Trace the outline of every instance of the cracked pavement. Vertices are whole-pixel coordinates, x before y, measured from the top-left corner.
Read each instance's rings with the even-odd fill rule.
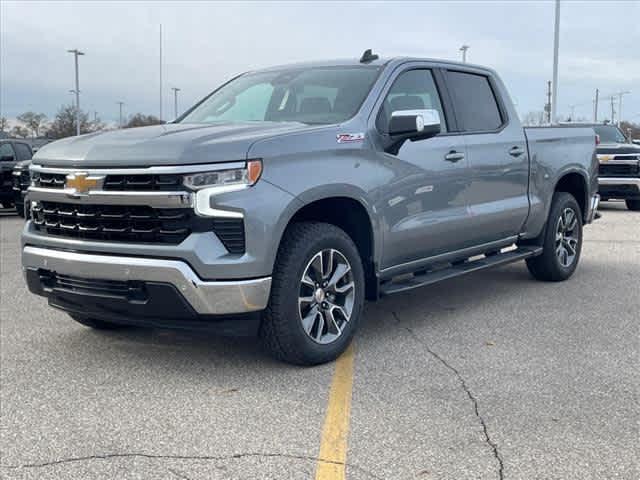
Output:
[[[604,204],[602,219],[586,229],[582,263],[572,281],[549,285],[530,279],[523,262],[463,277],[368,304],[357,340],[347,468],[347,479],[581,479],[640,479],[640,332],[638,311],[640,306],[640,215],[625,210],[621,204]],[[19,269],[19,238],[21,219],[0,215],[0,479],[313,479],[333,365],[304,369],[280,364],[266,357],[251,339],[226,339],[200,334],[139,329],[96,333],[72,322],[26,291]]]

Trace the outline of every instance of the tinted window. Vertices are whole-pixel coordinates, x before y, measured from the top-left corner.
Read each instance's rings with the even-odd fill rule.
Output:
[[[18,159],[22,161],[23,160],[28,160],[32,158],[32,155],[30,147],[28,145],[20,143],[15,143],[14,146],[18,156]]]
[[[459,72],[449,71],[447,81],[454,100],[456,116],[464,131],[489,131],[498,129],[503,123],[498,105],[487,76]]]
[[[386,97],[377,120],[376,125],[379,131],[383,132],[387,132],[390,117],[394,111],[403,110],[434,109],[439,112],[442,124],[441,129],[442,133],[446,131],[446,122],[439,96],[431,71],[427,70],[411,70],[401,74],[394,82]]]
[[[5,157],[14,157],[15,161],[15,157],[13,149],[10,143],[3,143],[1,144],[0,145],[0,158]]]
[[[627,143],[627,139],[619,129],[615,126],[604,126],[594,126],[595,133],[599,135],[601,143]]]
[[[215,92],[181,121],[185,123],[242,122],[251,121],[299,122],[313,124],[323,124],[340,123],[353,117],[368,94],[378,75],[379,67],[367,66],[352,66],[348,67],[312,67],[251,73],[240,76]]]

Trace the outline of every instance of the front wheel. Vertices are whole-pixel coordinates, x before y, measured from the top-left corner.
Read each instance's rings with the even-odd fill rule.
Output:
[[[553,197],[549,215],[543,239],[543,254],[526,260],[527,266],[534,278],[545,281],[563,281],[571,277],[578,265],[582,246],[582,225],[581,210],[574,197],[570,193],[556,192]]]
[[[632,211],[640,211],[640,199],[636,200],[633,200],[629,199],[625,201],[627,208]]]
[[[311,222],[303,222],[292,225],[287,229],[279,249],[274,269],[271,294],[268,306],[263,316],[260,334],[263,343],[269,352],[277,358],[286,362],[301,365],[315,365],[335,360],[349,345],[359,323],[364,301],[365,291],[364,271],[359,253],[351,238],[341,229],[331,224]]]

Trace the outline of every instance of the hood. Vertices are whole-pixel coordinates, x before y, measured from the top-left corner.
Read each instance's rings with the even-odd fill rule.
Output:
[[[631,154],[635,153],[640,155],[640,145],[636,145],[629,143],[610,143],[606,144],[604,143],[599,145],[596,149],[597,154]]]
[[[258,140],[289,133],[306,131],[319,128],[298,123],[262,122],[251,123],[199,124],[168,124],[95,133],[63,139],[43,146],[33,157],[33,163],[48,166],[71,167],[141,167],[155,165],[202,164],[244,160],[251,145]]]

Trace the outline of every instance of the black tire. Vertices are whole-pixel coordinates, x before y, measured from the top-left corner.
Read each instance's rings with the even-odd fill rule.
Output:
[[[640,211],[640,200],[635,200],[627,199],[625,202],[628,209],[632,211]]]
[[[87,327],[99,330],[111,330],[123,328],[124,326],[120,324],[108,322],[101,320],[77,315],[69,314],[72,319],[81,324]]]
[[[331,224],[312,222],[302,222],[291,225],[285,233],[278,252],[274,268],[271,292],[269,303],[263,315],[260,332],[261,341],[269,353],[278,359],[292,364],[309,366],[325,363],[336,359],[349,345],[360,321],[365,295],[365,278],[361,259],[357,248],[350,237],[341,229]],[[338,252],[342,259],[346,259],[350,267],[350,278],[353,283],[353,300],[350,319],[343,323],[336,338],[325,344],[318,343],[312,339],[303,326],[299,300],[305,287],[301,279],[309,270],[312,260],[327,249]],[[328,327],[330,320],[323,321],[323,327],[318,326],[316,332]],[[319,310],[321,316],[326,319],[325,314]],[[316,308],[320,309],[320,302]]]
[[[526,260],[527,267],[532,276],[538,280],[559,282],[569,279],[576,269],[580,258],[583,237],[582,232],[582,215],[581,210],[576,200],[571,194],[563,192],[556,192],[553,197],[549,215],[542,241],[543,251],[541,255]],[[575,253],[570,265],[563,264],[566,258],[568,260],[570,250],[564,246],[565,239],[565,233],[562,234],[562,240],[558,240],[556,236],[560,225],[561,217],[568,208],[574,212],[576,222],[575,227],[569,232],[577,238],[577,242],[573,247]],[[567,257],[557,254],[557,241],[559,241],[567,253]],[[574,238],[567,236],[566,238]]]

